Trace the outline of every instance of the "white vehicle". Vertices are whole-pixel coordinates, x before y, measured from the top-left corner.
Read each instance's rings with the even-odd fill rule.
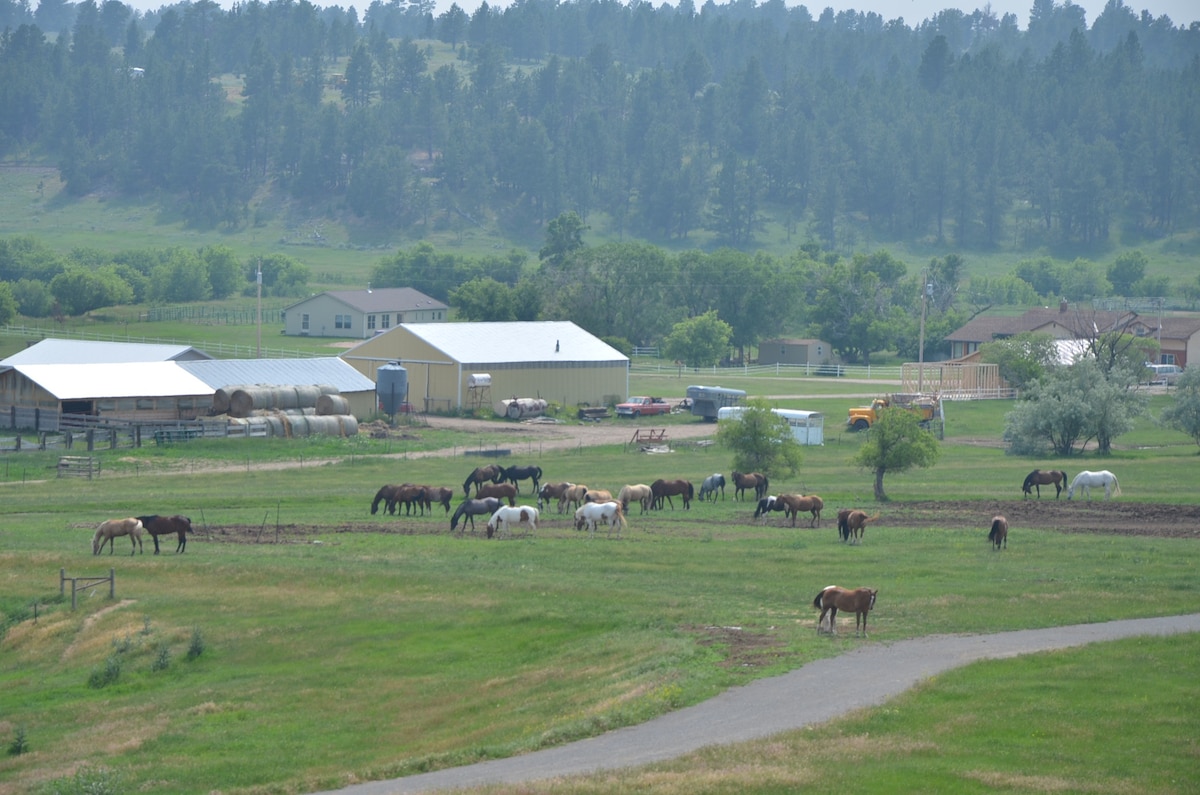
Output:
[[[1155,364],[1147,363],[1146,367],[1149,372],[1146,383],[1156,385],[1174,385],[1182,374],[1184,370],[1175,364]]]

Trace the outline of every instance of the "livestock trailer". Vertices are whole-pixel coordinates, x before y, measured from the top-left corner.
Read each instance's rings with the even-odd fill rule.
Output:
[[[823,429],[824,421],[823,414],[818,412],[775,408],[770,410],[775,414],[785,419],[791,431],[793,437],[800,445],[823,445]],[[745,410],[741,405],[732,407],[724,407],[718,410],[718,420],[740,420]]]
[[[686,396],[690,402],[692,414],[703,418],[709,421],[717,421],[719,409],[738,405],[746,396],[746,392],[742,390],[721,387],[689,386],[686,391]]]

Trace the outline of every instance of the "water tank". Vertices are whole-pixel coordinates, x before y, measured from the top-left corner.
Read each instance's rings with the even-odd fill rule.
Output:
[[[378,368],[376,384],[376,391],[378,402],[384,414],[391,416],[400,413],[401,407],[406,401],[408,390],[408,374],[406,369],[397,362],[393,362]]]
[[[477,388],[489,386],[491,385],[491,375],[487,373],[478,373],[468,375],[467,384],[468,388]]]

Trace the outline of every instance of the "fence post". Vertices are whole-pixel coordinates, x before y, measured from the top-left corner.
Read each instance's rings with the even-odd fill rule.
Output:
[[[65,568],[60,568],[60,597],[64,595],[65,591]]]
[[[76,579],[71,577],[72,588],[71,595],[71,608],[74,612],[77,608],[77,596]]]
[[[110,600],[115,598],[115,569],[110,567],[110,575],[109,580],[110,584],[109,595]]]
[[[88,452],[94,451],[94,428],[88,428],[85,432],[86,444]]]

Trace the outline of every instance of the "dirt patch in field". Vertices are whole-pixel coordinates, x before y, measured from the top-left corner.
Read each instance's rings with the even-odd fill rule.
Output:
[[[1068,533],[1087,533],[1166,537],[1200,538],[1200,505],[1161,505],[1115,500],[1111,501],[1047,500],[1019,501],[938,501],[895,503],[881,506],[863,506],[873,514],[877,512],[882,516],[870,528],[939,526],[943,527],[988,528],[992,516],[999,514],[1006,517],[1011,528],[1031,527]]]

